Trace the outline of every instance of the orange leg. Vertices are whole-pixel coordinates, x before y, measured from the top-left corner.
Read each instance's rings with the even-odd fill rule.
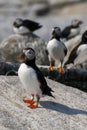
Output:
[[[40,99],[38,95],[37,96],[37,101],[33,103],[28,106],[29,108],[34,109],[38,107],[38,104]]]
[[[62,68],[62,64],[61,62],[61,67],[58,68],[58,71],[63,74],[65,73],[65,71],[63,67]]]
[[[65,72],[64,68],[60,67],[59,69],[58,67],[58,71],[63,74],[65,73]]]
[[[55,70],[54,69],[52,65],[50,61],[50,63],[49,70],[51,71]]]
[[[32,99],[23,99],[24,104],[25,103],[32,104],[34,103],[34,94],[32,94]]]
[[[49,69],[51,71],[55,70],[54,69],[53,66],[50,66]]]

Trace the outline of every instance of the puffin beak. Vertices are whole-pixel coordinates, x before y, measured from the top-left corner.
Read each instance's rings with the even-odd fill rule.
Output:
[[[23,52],[20,56],[19,54],[18,60],[19,58],[19,62],[20,60],[21,62],[25,60],[25,54]]]

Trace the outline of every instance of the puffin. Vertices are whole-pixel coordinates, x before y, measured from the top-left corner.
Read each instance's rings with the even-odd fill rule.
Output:
[[[74,61],[79,54],[84,51],[87,47],[87,30],[82,34],[82,38],[80,44],[75,47],[71,52],[69,57],[65,64],[66,65],[72,63],[74,64]]]
[[[14,22],[13,23],[13,29],[15,33],[20,34],[27,34],[27,33],[36,31],[36,30],[41,28],[43,26],[38,23],[34,21],[28,19],[24,19],[24,20],[21,18],[16,18]]]
[[[24,87],[28,89],[31,96],[31,98],[29,99],[23,99],[23,102],[30,104],[29,105],[28,107],[32,109],[34,109],[38,107],[38,103],[39,103],[41,97],[46,96],[44,95],[50,96],[54,98],[55,98],[52,94],[52,92],[54,92],[47,84],[47,83],[42,73],[37,66],[36,67],[35,60],[36,58],[34,49],[30,48],[24,48],[22,52],[19,57],[19,60],[22,62],[18,70],[18,75],[21,82]]]
[[[50,70],[52,71],[54,69],[51,63],[52,59],[60,62],[61,64],[61,65],[58,69],[59,72],[61,73],[65,73],[65,71],[63,67],[63,63],[64,57],[65,57],[67,53],[67,49],[65,45],[61,40],[60,38],[61,36],[61,31],[60,27],[53,27],[52,32],[52,37],[49,41],[47,45],[47,49],[49,56],[48,54],[50,64],[49,69]]]
[[[80,34],[80,25],[84,22],[82,21],[77,19],[73,19],[75,20],[72,20],[71,25],[70,25],[66,27],[62,30],[62,36],[60,37],[67,39],[65,40],[69,40],[69,39],[74,37],[79,34]]]

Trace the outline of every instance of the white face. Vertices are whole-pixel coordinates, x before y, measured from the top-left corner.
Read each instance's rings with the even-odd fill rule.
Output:
[[[76,19],[71,22],[73,26],[74,26],[78,25],[79,21],[79,20]]]
[[[23,20],[19,18],[16,19],[16,24],[19,25],[21,25],[23,22]]]
[[[27,58],[31,60],[35,58],[35,52],[31,49],[27,50],[23,50],[23,52]]]

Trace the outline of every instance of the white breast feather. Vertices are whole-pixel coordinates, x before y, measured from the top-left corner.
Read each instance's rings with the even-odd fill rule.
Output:
[[[24,88],[28,90],[30,94],[34,94],[37,95],[38,94],[41,98],[42,94],[40,87],[40,83],[39,83],[34,69],[30,67],[29,67],[25,64],[24,63],[22,64],[21,65],[18,71],[18,75],[22,84],[23,84]]]
[[[50,55],[53,59],[58,60],[63,59],[65,55],[64,54],[65,45],[60,41],[55,40],[57,39],[52,39],[52,40],[48,42],[47,49]]]
[[[75,28],[77,29],[71,29],[70,34],[68,37],[72,37],[78,35],[80,32],[80,28]]]
[[[15,27],[13,28],[15,33],[20,34],[29,33],[30,32],[29,29],[25,28],[27,27],[22,26],[18,28]]]
[[[87,44],[82,44],[84,45],[80,45],[77,50],[77,54],[78,54],[86,50],[87,48]]]

